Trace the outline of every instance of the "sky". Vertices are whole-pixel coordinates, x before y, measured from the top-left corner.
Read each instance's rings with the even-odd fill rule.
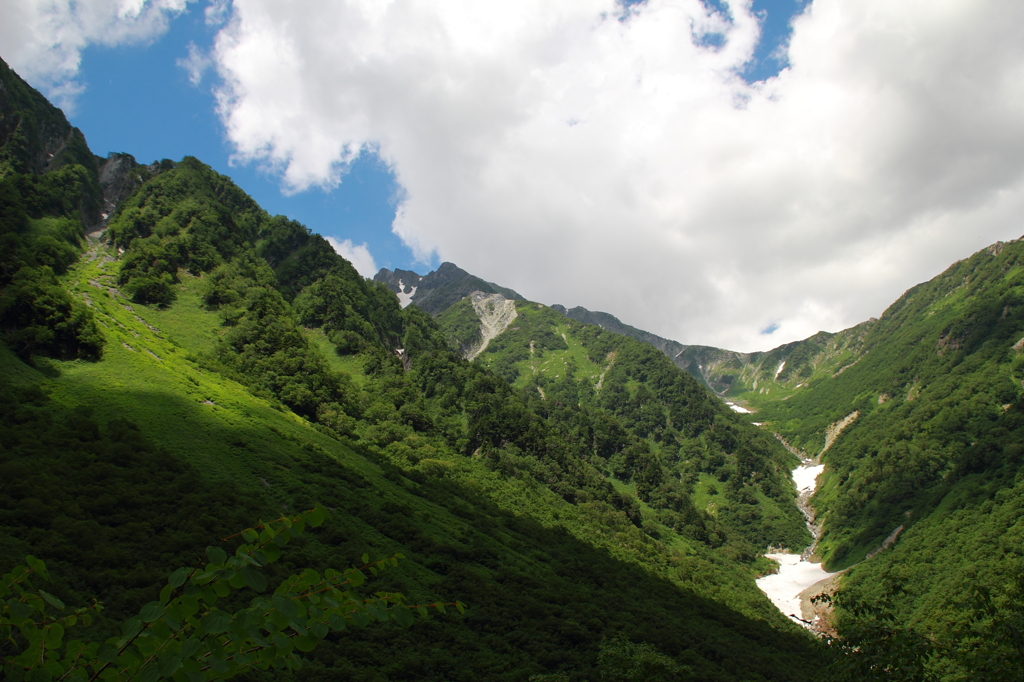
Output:
[[[232,178],[270,212],[288,215],[328,238],[367,277],[383,266],[427,273],[445,260],[536,301],[610,312],[627,323],[678,341],[747,351],[764,350],[822,331],[837,331],[879,315],[907,289],[994,242],[1024,235],[1024,3],[1001,0],[644,0],[519,0],[513,3],[439,0],[0,0],[0,57],[60,106],[98,154],[129,152],[142,162],[193,155]]]

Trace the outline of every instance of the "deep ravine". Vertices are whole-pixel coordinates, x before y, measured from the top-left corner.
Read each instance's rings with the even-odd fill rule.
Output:
[[[806,460],[791,473],[799,493],[798,503],[807,520],[808,527],[814,538],[814,543],[800,554],[787,553],[773,553],[765,555],[779,563],[779,572],[757,579],[757,585],[783,614],[805,627],[812,627],[818,618],[810,609],[802,609],[801,594],[813,586],[828,580],[838,574],[825,572],[820,563],[810,561],[821,530],[813,523],[813,511],[807,502],[815,489],[817,476],[823,471],[824,465],[818,464],[813,460]]]

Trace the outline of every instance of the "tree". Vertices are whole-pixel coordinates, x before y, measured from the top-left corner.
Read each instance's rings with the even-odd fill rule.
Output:
[[[32,584],[37,580],[50,581],[44,562],[31,556],[0,581],[0,655],[5,679],[26,682],[120,680],[195,682],[230,678],[248,669],[297,668],[302,664],[297,652],[310,652],[330,632],[392,619],[404,626],[413,625],[416,613],[425,618],[430,607],[444,614],[446,605],[465,611],[463,603],[410,605],[400,593],[378,592],[368,596],[357,591],[366,582],[366,572],[374,576],[404,558],[401,554],[371,562],[365,554],[362,567],[339,571],[327,568],[322,575],[311,568],[287,578],[267,597],[268,580],[261,569],[281,557],[281,549],[308,526],[320,526],[327,512],[320,504],[312,510],[248,528],[235,536],[244,540],[230,557],[222,547],[207,547],[206,562],[172,572],[158,599],[143,606],[138,615],[121,624],[121,634],[97,643],[65,638],[66,628],[89,624],[100,603],[62,615],[67,609],[59,599]],[[256,593],[249,606],[232,613],[218,608],[217,603],[243,587]]]

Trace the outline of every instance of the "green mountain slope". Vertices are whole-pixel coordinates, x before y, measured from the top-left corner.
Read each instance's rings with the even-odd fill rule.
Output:
[[[8,167],[1,173],[3,262],[0,272],[0,561],[9,566],[30,552],[50,563],[57,595],[75,607],[101,598],[106,610],[86,636],[98,637],[156,596],[167,573],[200,557],[205,546],[261,519],[323,503],[333,517],[274,565],[272,579],[304,567],[346,566],[365,552],[380,557],[400,551],[412,559],[380,581],[380,589],[402,591],[416,601],[459,599],[469,605],[467,616],[435,618],[406,631],[391,625],[330,635],[299,673],[252,671],[250,679],[450,679],[526,680],[532,675],[562,675],[554,679],[620,679],[636,666],[655,663],[661,679],[808,679],[827,652],[780,615],[753,585],[757,549],[767,541],[803,540],[781,507],[784,461],[771,441],[745,447],[745,428],[694,386],[653,369],[641,376],[650,359],[637,349],[621,348],[623,379],[607,379],[623,391],[658,390],[684,401],[667,413],[666,397],[636,402],[641,416],[605,414],[580,403],[559,405],[520,392],[481,363],[468,363],[451,351],[437,323],[415,306],[402,311],[392,292],[364,279],[321,238],[294,221],[267,214],[228,180],[192,158],[142,168],[119,156],[127,181],[105,183],[129,193],[110,217],[104,242],[85,243],[80,234],[92,225],[78,197],[100,206],[106,199],[95,169],[77,163],[54,170]],[[721,459],[718,485],[736,487],[736,514],[751,513],[753,532],[696,510],[658,461],[700,443]],[[621,458],[620,479],[608,478],[594,438]],[[650,427],[634,439],[614,425],[628,417]],[[22,119],[59,116],[37,99]],[[759,477],[750,467],[761,456],[777,467]],[[781,505],[758,512],[761,499]]]
[[[493,370],[519,389],[536,409],[562,424],[562,430],[588,447],[590,460],[621,489],[639,497],[647,520],[682,530],[713,544],[722,542],[733,555],[751,558],[771,545],[802,549],[811,539],[795,503],[795,492],[788,472],[799,462],[774,439],[735,414],[648,344],[567,318],[558,310],[527,301],[514,301],[515,315],[474,361]],[[481,329],[481,308],[469,297],[437,317],[452,346],[464,352],[472,331]],[[599,427],[580,429],[580,414]]]
[[[879,620],[878,608],[909,629],[932,657],[931,670],[942,679],[1018,679],[1024,597],[1020,577],[1024,572],[1024,529],[1021,502],[1024,497],[1024,370],[1024,242],[997,243],[956,264],[932,280],[912,288],[875,321],[845,333],[851,356],[838,355],[832,365],[845,363],[845,371],[812,375],[802,389],[770,402],[763,395],[756,418],[798,447],[820,455],[827,468],[811,501],[825,530],[817,551],[833,569],[854,565],[842,580],[847,599],[873,607],[841,611],[840,632]]]

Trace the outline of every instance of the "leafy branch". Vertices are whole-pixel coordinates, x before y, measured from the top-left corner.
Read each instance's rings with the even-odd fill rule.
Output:
[[[222,547],[207,547],[206,562],[172,571],[157,600],[144,605],[138,614],[121,624],[121,634],[99,643],[65,639],[65,628],[91,623],[92,613],[103,608],[98,602],[60,617],[47,612],[67,609],[59,599],[32,584],[32,577],[50,581],[44,562],[32,556],[26,557],[26,566],[17,567],[0,581],[0,660],[5,678],[14,682],[84,682],[121,680],[195,682],[230,678],[247,669],[300,668],[299,653],[312,651],[330,632],[393,620],[406,627],[413,625],[416,614],[428,618],[430,608],[444,614],[448,605],[464,613],[463,603],[411,604],[398,592],[378,592],[368,595],[357,592],[368,578],[396,565],[405,556],[398,554],[374,561],[364,554],[361,566],[340,571],[328,568],[321,574],[311,568],[287,578],[268,596],[263,596],[269,585],[263,569],[281,557],[281,548],[308,527],[317,527],[326,519],[326,510],[320,505],[304,513],[258,524],[224,540],[242,536],[243,542],[230,557]],[[233,613],[217,608],[218,601],[245,587],[257,593],[248,606]]]

